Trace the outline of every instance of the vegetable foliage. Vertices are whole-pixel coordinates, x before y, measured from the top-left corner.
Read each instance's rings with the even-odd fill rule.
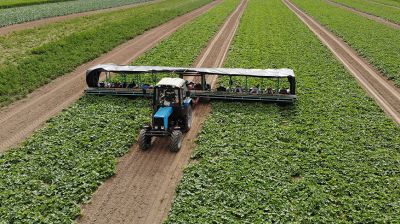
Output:
[[[123,155],[135,141],[138,129],[149,120],[150,109],[146,100],[132,100],[125,98],[102,97],[90,96],[82,99],[76,104],[48,122],[45,128],[38,131],[19,148],[8,152],[0,156],[0,220],[9,223],[70,223],[80,212],[78,203],[87,200],[103,180],[114,174],[115,164],[115,157]]]
[[[299,102],[294,107],[280,107],[274,104],[248,103],[212,103],[212,113],[205,123],[198,140],[198,146],[193,155],[193,162],[185,171],[167,223],[378,223],[396,223],[400,221],[400,162],[400,128],[390,120],[357,84],[355,80],[294,14],[279,0],[252,0],[248,5],[226,63],[225,67],[268,68],[290,67],[297,73]]]

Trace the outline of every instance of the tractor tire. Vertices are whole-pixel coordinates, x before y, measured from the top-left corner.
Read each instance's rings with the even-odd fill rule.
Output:
[[[192,125],[192,116],[193,110],[191,104],[187,109],[187,111],[184,122],[184,126],[183,128],[184,132],[188,132],[191,129]]]
[[[139,149],[144,151],[149,149],[151,145],[151,136],[146,136],[146,130],[144,129],[142,129],[139,134],[138,142],[139,144]]]
[[[178,152],[180,149],[181,148],[183,135],[181,131],[179,130],[174,130],[170,136],[171,142],[169,146],[169,150],[172,152]]]

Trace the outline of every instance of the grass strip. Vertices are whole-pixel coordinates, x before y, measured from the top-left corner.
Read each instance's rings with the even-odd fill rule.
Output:
[[[133,100],[125,98],[109,97],[85,96],[75,104],[47,123],[45,127],[37,132],[20,147],[9,151],[0,156],[0,223],[71,223],[80,212],[79,204],[87,200],[100,184],[107,178],[114,174],[116,158],[127,152],[132,144],[136,141],[138,129],[144,124],[150,122],[151,109],[147,100]],[[139,59],[140,63],[183,66],[192,64],[195,58],[189,55],[198,54],[216,32],[225,19],[239,4],[240,0],[226,0],[220,4],[192,22],[184,26],[169,38],[161,43],[156,48]],[[194,38],[193,34],[194,30],[202,31]],[[176,50],[174,54],[165,52],[170,52]]]
[[[0,68],[0,105],[4,105],[21,98],[30,92],[58,77],[72,71],[80,65],[95,58],[121,44],[141,34],[149,29],[210,2],[212,0],[194,0],[190,1],[180,0],[168,0],[128,10],[118,18],[109,21],[101,26],[89,27],[86,29],[74,33],[54,42],[50,42],[32,50],[31,54],[22,58],[16,64],[9,64]]]
[[[338,8],[320,0],[316,1],[310,0],[293,0],[294,3],[302,9],[345,41],[358,52],[358,54],[365,58],[389,79],[394,81],[396,85],[400,86],[400,57],[400,31],[355,14],[344,9]]]
[[[362,1],[344,0],[334,0],[334,2],[336,2],[364,12],[384,18],[395,23],[400,24],[400,8],[397,8],[380,4],[376,4],[375,2]]]
[[[248,103],[230,103],[212,102],[212,113],[205,123],[198,139],[198,146],[193,155],[192,163],[185,171],[168,219],[165,223],[396,223],[400,221],[400,172],[400,130],[360,88],[354,79],[304,24],[279,0],[252,0],[248,5],[228,56],[225,67],[268,68],[290,67],[294,69],[298,79],[298,104],[292,107],[280,107],[274,104]]]
[[[10,8],[0,9],[0,14],[2,15],[0,18],[0,27],[46,18],[90,11],[109,8],[149,1],[151,0],[148,0],[85,0],[56,0],[51,3],[16,7]]]

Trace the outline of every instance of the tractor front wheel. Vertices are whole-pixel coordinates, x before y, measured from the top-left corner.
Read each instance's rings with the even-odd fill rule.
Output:
[[[138,142],[139,144],[139,149],[144,150],[142,151],[149,149],[151,145],[151,136],[147,136],[146,134],[146,130],[144,129],[142,129],[139,134]]]
[[[169,148],[171,152],[178,152],[180,149],[181,148],[183,135],[181,131],[179,130],[174,130],[171,135],[170,137],[171,141]]]

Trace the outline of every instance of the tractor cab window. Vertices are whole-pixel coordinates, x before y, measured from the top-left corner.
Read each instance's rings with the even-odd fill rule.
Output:
[[[164,106],[171,106],[175,104],[179,104],[179,90],[174,88],[159,88],[158,97],[159,105]]]

